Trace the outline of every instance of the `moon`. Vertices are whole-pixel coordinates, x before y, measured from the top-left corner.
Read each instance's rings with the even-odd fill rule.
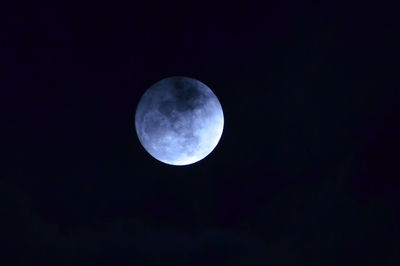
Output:
[[[187,77],[177,76],[163,79],[151,86],[144,94],[141,98],[138,104],[135,115],[135,124],[136,132],[141,144],[150,155],[156,159],[166,164],[179,166],[192,164],[203,159],[212,152],[217,145],[222,135],[224,124],[224,117],[222,107],[217,97],[209,87],[203,83],[195,79]]]

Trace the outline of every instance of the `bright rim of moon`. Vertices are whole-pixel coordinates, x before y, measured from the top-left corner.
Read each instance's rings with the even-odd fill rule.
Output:
[[[211,153],[218,143],[222,135],[224,124],[224,118],[222,108],[218,99],[211,89],[201,82],[192,78],[178,76],[166,78],[152,85],[143,95],[137,107],[135,118],[135,122],[136,132],[141,143],[147,152],[159,161],[172,165],[187,165],[192,164],[201,160]]]

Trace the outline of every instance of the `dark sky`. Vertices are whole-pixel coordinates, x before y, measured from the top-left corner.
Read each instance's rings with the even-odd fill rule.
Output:
[[[246,265],[308,265],[359,265],[370,266],[400,265],[399,150],[400,119],[398,75],[398,61],[394,51],[399,49],[395,7],[350,4],[317,4],[307,6],[300,2],[287,0],[256,5],[190,3],[175,5],[171,3],[125,4],[111,2],[92,5],[33,5],[8,6],[1,9],[0,24],[1,94],[1,149],[3,154],[0,185],[0,240],[6,246],[1,265]],[[225,127],[219,146],[207,157],[198,163],[185,167],[174,167],[156,161],[141,146],[134,130],[134,112],[139,99],[148,87],[162,78],[176,75],[193,77],[207,84],[220,99],[225,115]]]

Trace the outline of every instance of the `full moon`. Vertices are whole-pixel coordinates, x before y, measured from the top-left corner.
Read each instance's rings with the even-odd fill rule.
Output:
[[[135,119],[135,124],[136,132],[141,143],[147,152],[156,159],[164,163],[172,165],[187,165],[192,164],[201,160],[211,153],[218,143],[222,135],[224,124],[224,118],[222,108],[218,99],[211,89],[203,83],[193,78],[183,77],[178,76],[166,78],[152,85],[144,94],[140,100],[136,110]]]

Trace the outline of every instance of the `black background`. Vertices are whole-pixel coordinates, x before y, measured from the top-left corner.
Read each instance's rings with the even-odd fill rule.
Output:
[[[308,5],[294,1],[282,1],[258,5],[187,3],[122,4],[113,2],[89,5],[33,4],[1,8],[1,140],[2,160],[0,188],[1,234],[3,265],[362,265],[400,265],[398,138],[400,131],[399,119],[396,51],[398,38],[395,7],[381,5],[321,4]],[[194,77],[207,84],[220,99],[225,114],[225,127],[220,143],[212,153],[202,161],[187,167],[174,167],[157,162],[141,147],[134,130],[134,114],[137,103],[146,89],[160,79],[175,75]]]

